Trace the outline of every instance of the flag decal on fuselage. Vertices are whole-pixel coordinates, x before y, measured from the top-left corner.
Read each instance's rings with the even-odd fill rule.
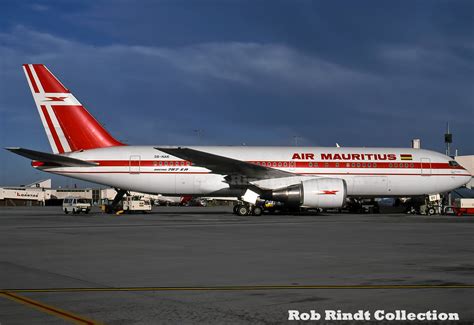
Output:
[[[412,155],[413,154],[400,154],[401,160],[413,160]]]

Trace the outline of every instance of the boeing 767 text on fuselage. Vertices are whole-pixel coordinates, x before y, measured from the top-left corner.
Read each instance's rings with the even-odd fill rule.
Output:
[[[110,135],[89,113],[65,86],[43,64],[25,64],[23,68],[53,153],[47,153],[21,148],[6,148],[13,152],[31,159],[33,167],[43,171],[115,187],[122,193],[127,190],[167,195],[218,196],[230,196],[241,198],[239,214],[251,213],[258,200],[271,200],[281,202],[289,206],[308,208],[338,208],[343,206],[347,197],[381,197],[425,195],[450,191],[467,183],[472,178],[468,172],[449,157],[433,151],[407,148],[293,147],[209,146],[133,146],[123,144]]]

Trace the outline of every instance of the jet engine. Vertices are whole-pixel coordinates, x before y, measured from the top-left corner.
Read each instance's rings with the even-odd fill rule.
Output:
[[[292,185],[281,189],[273,190],[272,195],[272,200],[283,202],[290,206],[294,206],[310,208],[341,208],[345,203],[347,192],[346,182],[342,179],[332,178],[319,178],[303,181],[301,183]]]

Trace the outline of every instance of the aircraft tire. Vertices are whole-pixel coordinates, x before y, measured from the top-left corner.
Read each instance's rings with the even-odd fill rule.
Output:
[[[248,206],[244,205],[238,205],[237,214],[240,216],[247,216],[249,214],[250,210]]]
[[[263,212],[262,208],[258,207],[254,207],[252,211],[252,214],[255,216],[261,216]]]

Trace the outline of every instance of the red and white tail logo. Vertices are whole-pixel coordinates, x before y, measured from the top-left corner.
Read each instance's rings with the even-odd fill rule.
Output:
[[[59,80],[42,64],[24,64],[23,68],[31,90],[50,144],[54,153],[60,153],[97,148],[124,145],[112,137],[92,116]]]

